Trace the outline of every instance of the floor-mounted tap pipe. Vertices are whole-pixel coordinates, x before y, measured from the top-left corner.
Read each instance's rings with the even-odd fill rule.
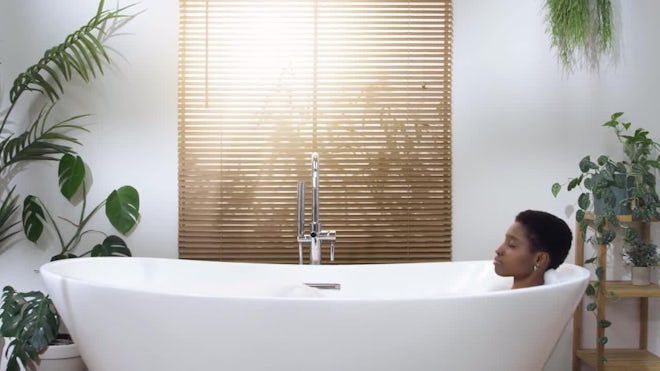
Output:
[[[319,211],[320,204],[319,195],[319,164],[318,153],[314,152],[311,157],[312,161],[312,207],[311,216],[312,218],[310,228],[310,234],[312,238],[316,237],[321,230]]]
[[[302,264],[303,260],[303,254],[302,245],[304,238],[304,221],[305,217],[304,215],[305,211],[304,206],[305,201],[304,200],[304,182],[300,181],[302,182],[298,182],[297,189],[297,237],[299,252],[299,264]]]
[[[321,264],[321,245],[322,241],[326,241],[330,242],[330,260],[334,261],[335,244],[336,234],[334,230],[322,230],[320,220],[319,183],[319,160],[318,155],[315,151],[312,155],[312,208],[311,213],[312,219],[310,225],[310,232],[307,236],[304,231],[304,216],[305,212],[304,205],[304,182],[299,182],[297,188],[297,238],[299,253],[299,263],[302,264],[303,256],[302,243],[310,243],[310,264]]]

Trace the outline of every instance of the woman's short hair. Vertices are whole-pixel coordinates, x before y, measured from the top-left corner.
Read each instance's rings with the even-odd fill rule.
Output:
[[[525,228],[527,236],[530,242],[530,246],[533,252],[543,251],[548,253],[550,257],[550,263],[548,269],[555,269],[565,261],[572,243],[572,233],[570,228],[564,220],[544,211],[530,210],[521,211],[514,220],[519,223]]]

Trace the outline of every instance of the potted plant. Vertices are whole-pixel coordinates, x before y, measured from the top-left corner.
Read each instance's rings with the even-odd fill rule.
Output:
[[[595,164],[588,155],[579,162],[580,175],[570,178],[566,187],[568,191],[579,189],[577,204],[576,220],[579,224],[579,232],[584,239],[588,228],[592,222],[596,233],[588,239],[593,245],[608,246],[615,240],[618,230],[623,228],[628,236],[632,229],[621,224],[618,216],[629,213],[632,221],[647,221],[660,216],[660,203],[655,189],[657,172],[660,167],[660,156],[658,152],[660,145],[651,139],[647,130],[640,128],[631,131],[631,123],[618,121],[623,112],[615,112],[603,126],[612,128],[623,149],[625,160],[615,161],[605,154],[598,156]],[[600,293],[604,276],[605,268],[597,257],[593,256],[585,260],[585,264],[592,264],[597,278],[595,282],[589,284],[585,293],[593,300],[587,306],[588,311],[594,312],[598,307],[596,297],[601,294],[608,295],[608,293]],[[563,187],[560,183],[553,183],[551,193],[556,197]],[[598,321],[598,327],[607,328],[612,324],[609,320]],[[597,339],[602,344],[607,343],[607,337]]]
[[[60,323],[59,316],[52,302],[48,296],[40,291],[20,292],[15,291],[11,286],[6,286],[3,290],[0,320],[3,322],[0,331],[4,337],[12,338],[7,348],[8,361],[7,370],[19,370],[19,361],[24,367],[33,366],[39,361],[36,355],[42,355],[49,346],[58,341]],[[67,362],[66,369],[70,371],[83,370],[84,365],[75,348],[74,352],[64,359],[54,361],[58,363]],[[65,338],[58,342],[69,351],[73,345],[71,340]]]
[[[80,192],[81,202],[78,220],[71,220],[61,217],[56,219],[41,200],[33,195],[27,195],[23,203],[23,218],[22,223],[26,237],[35,244],[43,235],[43,231],[47,229],[52,230],[60,246],[60,252],[53,256],[51,260],[56,260],[88,255],[93,256],[132,256],[131,251],[121,237],[85,228],[95,215],[105,206],[105,214],[108,221],[122,234],[127,234],[135,227],[139,220],[139,193],[131,186],[125,186],[111,192],[109,196],[89,211],[85,210],[87,206],[86,166],[80,157],[66,154],[59,161],[58,174],[60,191],[71,203]],[[8,360],[7,371],[19,370],[18,362],[26,366],[36,363],[43,364],[42,354],[56,341],[69,347],[73,347],[71,338],[57,331],[61,328],[60,318],[55,307],[48,296],[38,291],[18,292],[11,286],[6,286],[3,291],[3,297],[0,332],[3,337],[11,338],[7,350]],[[76,251],[85,236],[93,233],[104,235],[103,240],[80,253]],[[56,361],[73,363],[65,368],[70,371],[82,369],[83,364],[79,356],[75,357],[70,356],[65,360]],[[65,222],[71,229],[71,237],[67,239],[64,227],[58,224],[57,219]]]
[[[78,256],[74,251],[84,236],[92,232],[85,228],[90,219],[105,205],[107,219],[123,234],[135,224],[139,215],[139,202],[137,192],[130,185],[114,191],[96,207],[90,211],[86,211],[87,194],[84,163],[71,146],[80,144],[74,133],[87,130],[76,122],[87,115],[79,115],[55,122],[51,118],[51,112],[63,93],[65,82],[78,77],[88,82],[103,73],[103,65],[111,63],[106,43],[120,28],[134,17],[125,13],[129,6],[110,11],[104,9],[104,1],[100,0],[97,12],[86,24],[66,37],[64,42],[47,50],[39,61],[17,76],[9,92],[9,106],[3,112],[0,123],[0,173],[2,177],[0,184],[0,246],[7,244],[19,235],[21,223],[28,239],[38,241],[46,224],[55,231],[62,248],[54,259]],[[8,360],[7,371],[20,370],[19,362],[27,370],[41,363],[40,369],[44,369],[40,353],[56,340],[60,322],[55,308],[47,295],[38,291],[18,292],[8,285],[3,291],[0,318],[0,340],[6,337],[10,339],[7,351]],[[70,200],[83,198],[79,221],[64,220],[74,228],[73,237],[65,241],[62,231],[43,203],[36,196],[27,196],[23,203],[22,220],[20,216],[19,191],[12,182],[14,177],[32,163],[58,161],[62,194]],[[115,236],[107,236],[104,240],[83,254],[104,255],[131,254],[123,240]],[[31,112],[36,110],[21,98],[32,95],[44,97],[46,102],[37,110],[36,119],[27,121],[16,113],[19,103]],[[44,100],[32,99],[33,104]]]
[[[641,286],[650,284],[650,277],[652,269],[660,262],[660,256],[658,253],[658,247],[650,241],[640,238],[636,230],[632,229],[628,229],[624,244],[623,253],[624,260],[631,265],[631,280],[632,284]]]
[[[623,202],[631,211],[633,220],[642,220],[647,222],[654,218],[660,218],[660,200],[656,191],[656,180],[657,174],[660,169],[660,144],[649,137],[650,132],[642,128],[638,128],[631,132],[631,123],[618,121],[624,112],[617,112],[612,115],[610,120],[602,125],[612,128],[622,146],[626,159],[620,162],[625,168],[627,194]]]

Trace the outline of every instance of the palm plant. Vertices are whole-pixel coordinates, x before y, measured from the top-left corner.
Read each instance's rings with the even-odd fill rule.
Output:
[[[104,9],[104,0],[101,0],[96,13],[87,24],[67,36],[64,42],[47,50],[39,61],[28,68],[15,79],[9,93],[9,104],[0,123],[0,173],[2,180],[0,187],[0,247],[12,237],[20,232],[18,212],[19,208],[19,194],[11,181],[21,169],[18,165],[31,162],[56,161],[64,154],[76,153],[72,147],[81,143],[73,136],[73,132],[87,130],[76,122],[87,115],[79,115],[54,123],[50,119],[50,114],[64,91],[64,83],[75,78],[82,78],[86,83],[104,73],[103,66],[111,62],[107,50],[106,42],[114,35],[116,31],[134,16],[125,14],[129,6],[110,11]],[[27,92],[35,93],[46,98],[46,102],[40,110],[35,120],[24,125],[17,124],[11,125],[14,111],[22,97],[27,96]],[[17,131],[10,130],[10,126],[15,127]]]
[[[96,207],[86,213],[87,193],[84,162],[72,147],[81,144],[73,134],[87,130],[77,122],[88,115],[76,115],[61,121],[51,121],[51,113],[64,92],[65,83],[78,78],[88,82],[104,73],[104,65],[110,64],[107,42],[118,30],[136,15],[125,14],[130,5],[110,11],[104,9],[104,0],[100,0],[96,14],[83,26],[66,37],[64,42],[47,50],[41,59],[16,78],[9,93],[9,106],[3,112],[0,127],[0,248],[21,231],[21,221],[26,237],[35,243],[42,234],[45,224],[50,225],[56,233],[62,249],[53,259],[75,257],[72,251],[79,243],[82,236],[89,231],[84,228],[95,213],[104,205],[107,218],[120,233],[125,234],[135,226],[139,217],[139,201],[137,191],[129,185],[114,191]],[[7,371],[19,371],[21,363],[25,369],[33,369],[40,355],[55,338],[60,325],[59,316],[49,297],[40,291],[18,292],[8,285],[3,291],[0,318],[0,337],[12,338],[7,348]],[[73,236],[66,242],[55,220],[38,197],[30,195],[25,198],[21,220],[18,190],[12,180],[28,163],[59,161],[59,179],[60,191],[70,202],[75,194],[82,195],[82,208],[79,221],[64,220],[75,227]],[[131,255],[124,241],[116,236],[107,236],[104,241],[82,255]],[[43,105],[37,111],[36,119],[23,123],[15,118],[15,109],[25,102],[28,92],[42,98]]]

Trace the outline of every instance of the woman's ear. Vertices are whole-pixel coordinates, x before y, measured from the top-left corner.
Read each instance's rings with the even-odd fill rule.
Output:
[[[550,258],[549,253],[543,251],[536,253],[535,261],[535,265],[542,269],[542,271],[543,271],[547,270],[550,264]]]

